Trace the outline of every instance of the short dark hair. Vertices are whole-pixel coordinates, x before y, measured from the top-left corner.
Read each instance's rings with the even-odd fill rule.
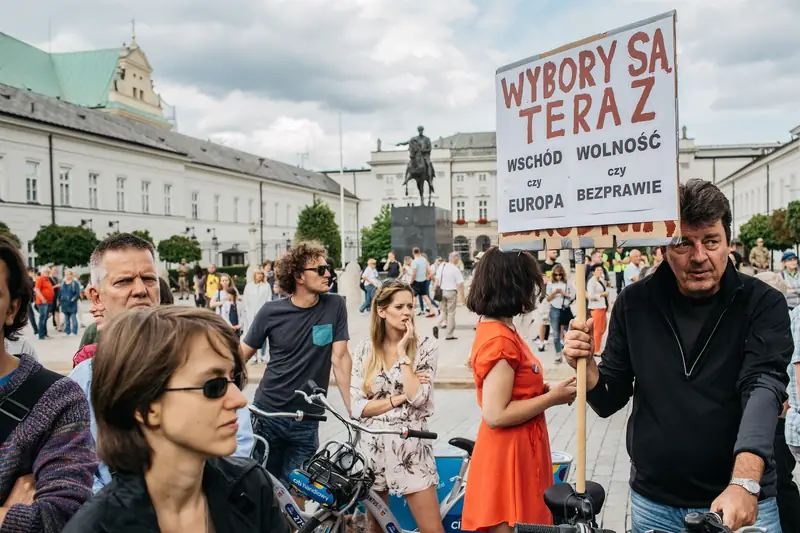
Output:
[[[415,255],[419,254],[421,253],[420,248],[416,247],[415,246],[412,250],[412,254]]]
[[[494,318],[509,318],[534,309],[537,294],[543,291],[544,284],[536,259],[528,252],[504,252],[495,246],[488,249],[477,264],[467,299],[467,308],[479,315]]]
[[[685,223],[690,226],[699,228],[711,226],[719,219],[723,226],[727,242],[731,243],[731,230],[732,216],[729,201],[716,185],[710,182],[696,178],[694,178],[681,185],[679,189],[681,222]]]
[[[293,294],[296,290],[296,277],[302,276],[306,264],[320,257],[327,258],[327,253],[325,248],[318,242],[313,241],[311,242],[300,242],[281,256],[274,266],[276,273],[276,277],[280,287],[286,294]]]
[[[605,268],[603,264],[599,263],[595,263],[590,266],[590,272],[592,272],[593,273],[596,269],[601,268],[605,273]]]
[[[11,325],[3,325],[3,333],[5,338],[13,341],[18,339],[19,333],[28,322],[28,308],[32,299],[33,289],[31,280],[27,273],[26,264],[19,250],[13,242],[5,235],[0,235],[0,261],[5,263],[8,273],[6,281],[11,303],[18,301],[19,305]]]
[[[155,261],[155,249],[151,243],[132,234],[128,233],[120,233],[111,235],[99,243],[91,255],[89,263],[91,274],[91,282],[95,287],[99,287],[104,276],[100,274],[103,256],[110,251],[116,251],[130,249],[145,250],[150,252]]]
[[[97,455],[114,472],[145,473],[152,465],[152,450],[147,442],[141,425],[136,419],[137,411],[143,419],[145,427],[149,425],[147,413],[151,404],[162,397],[171,377],[188,360],[190,340],[202,334],[222,356],[232,355],[239,384],[243,385],[244,369],[238,351],[238,339],[231,327],[219,316],[207,309],[182,306],[168,306],[126,311],[109,322],[99,340],[92,367],[91,400],[96,419],[98,432]]]
[[[160,305],[174,305],[174,299],[169,282],[163,278],[159,277],[160,295]]]

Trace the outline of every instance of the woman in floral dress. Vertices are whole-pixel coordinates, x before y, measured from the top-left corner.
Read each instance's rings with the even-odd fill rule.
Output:
[[[359,344],[354,355],[351,385],[352,414],[365,426],[396,429],[404,426],[417,430],[428,430],[427,422],[433,412],[433,396],[432,383],[437,367],[437,345],[430,337],[418,338],[414,326],[414,293],[409,285],[399,281],[393,281],[383,285],[376,291],[371,308],[371,336]],[[361,449],[376,477],[373,487],[387,502],[389,493],[405,497],[421,533],[443,533],[436,489],[439,481],[431,442],[413,438],[405,440],[393,435],[365,435],[361,439]]]

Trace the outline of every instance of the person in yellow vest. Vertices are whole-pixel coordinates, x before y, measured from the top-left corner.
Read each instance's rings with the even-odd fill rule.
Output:
[[[216,267],[213,263],[208,266],[208,272],[204,279],[202,284],[205,288],[207,306],[210,303],[219,288],[220,280],[219,276],[216,272]]]
[[[612,261],[613,265],[613,271],[615,274],[615,286],[618,293],[624,286],[624,271],[626,266],[630,261],[627,252],[621,247],[617,247]]]

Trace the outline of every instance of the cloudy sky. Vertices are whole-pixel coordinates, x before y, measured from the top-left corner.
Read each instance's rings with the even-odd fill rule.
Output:
[[[168,103],[176,106],[180,131],[297,165],[306,151],[305,168],[339,168],[339,111],[343,114],[344,160],[347,167],[364,167],[379,137],[385,146],[408,139],[422,123],[431,139],[460,132],[494,130],[494,72],[497,67],[587,36],[676,8],[678,12],[678,56],[680,120],[700,144],[787,141],[789,129],[800,124],[800,2],[794,0],[456,0],[34,0],[18,3],[0,19],[0,31],[54,52],[113,47],[130,40],[131,18],[135,17],[137,40],[153,65],[156,88]]]

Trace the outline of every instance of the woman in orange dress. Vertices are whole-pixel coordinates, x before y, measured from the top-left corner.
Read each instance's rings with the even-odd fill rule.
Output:
[[[488,531],[492,533],[510,533],[516,523],[553,524],[552,517],[543,500],[544,491],[554,483],[548,433],[545,418],[545,410],[552,406],[571,403],[576,395],[575,379],[571,378],[553,386],[544,383],[542,366],[512,325],[513,316],[533,310],[538,291],[542,292],[543,282],[536,261],[530,253],[505,253],[493,246],[484,254],[475,271],[466,306],[480,316],[472,351],[471,361],[482,418],[470,466],[462,519],[462,529],[468,531]]]

